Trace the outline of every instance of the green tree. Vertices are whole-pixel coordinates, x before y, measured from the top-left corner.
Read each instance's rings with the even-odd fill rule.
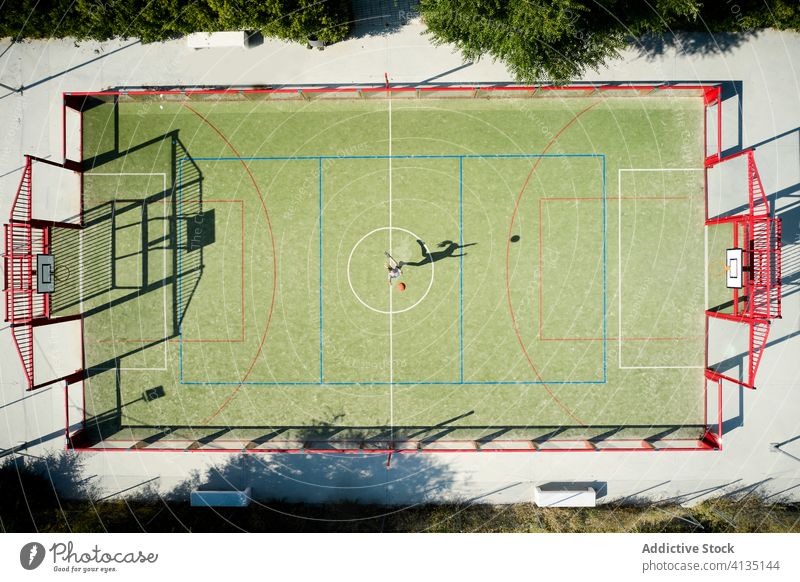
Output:
[[[304,42],[308,37],[315,37],[319,40],[329,43],[339,42],[348,36],[351,17],[351,6],[349,0],[337,0],[322,2],[315,0],[270,0],[261,3],[272,11],[273,17],[259,29],[267,36],[272,36],[300,42]]]
[[[733,2],[726,2],[722,7],[715,3],[707,2],[702,6],[698,20],[700,25],[697,29],[715,32],[745,32],[754,31],[766,28],[773,28],[781,30],[800,30],[800,3],[795,0],[737,0]]]
[[[0,36],[20,40],[28,38],[55,38],[74,37],[78,39],[106,40],[115,37],[137,37],[146,42],[165,40],[195,31],[241,30],[260,31],[265,35],[304,43],[310,36],[329,43],[339,42],[347,37],[350,28],[351,8],[349,0],[231,0],[17,0],[0,11]]]
[[[548,80],[559,83],[578,77],[588,68],[597,68],[625,47],[630,36],[665,28],[668,21],[679,15],[690,20],[697,14],[697,3],[693,0],[659,1],[651,9],[649,4],[636,0],[628,1],[610,0],[604,4],[574,0],[422,0],[421,12],[434,42],[438,44],[455,44],[468,61],[487,56],[503,61],[518,80],[528,82]]]
[[[588,69],[595,69],[617,55],[637,37],[647,34],[659,34],[677,30],[750,31],[754,28],[774,27],[799,29],[800,9],[792,0],[737,0],[736,6],[721,7],[714,2],[705,7],[699,0],[606,0],[600,1],[578,0],[421,0],[420,10],[434,44],[454,44],[468,61],[487,56],[504,62],[515,77],[522,82],[546,81],[564,83],[579,77]]]

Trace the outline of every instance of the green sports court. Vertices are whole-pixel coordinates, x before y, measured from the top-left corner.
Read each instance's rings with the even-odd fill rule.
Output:
[[[52,300],[52,316],[83,314],[85,439],[110,448],[295,450],[538,449],[661,446],[700,439],[705,429],[704,364],[704,308],[725,290],[723,267],[706,264],[704,173],[706,117],[703,99],[691,91],[346,91],[82,96],[83,229],[53,231],[52,252],[61,266]],[[403,263],[400,279],[389,285],[386,253]]]

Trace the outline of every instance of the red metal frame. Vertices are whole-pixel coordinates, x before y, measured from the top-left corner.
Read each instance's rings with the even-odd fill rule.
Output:
[[[118,442],[123,447],[83,446],[82,429],[73,435],[69,435],[68,397],[65,393],[67,448],[78,451],[126,451],[171,452],[184,451],[197,452],[306,453],[383,454],[477,452],[611,452],[708,451],[721,449],[722,413],[722,384],[719,380],[718,391],[719,410],[715,430],[708,426],[708,420],[704,414],[705,432],[698,439],[664,439],[654,442],[636,439],[622,439],[593,442],[586,440],[549,440],[543,444],[528,440],[503,441],[503,446],[491,443],[484,444],[474,441],[451,441],[428,445],[408,443],[361,443],[358,447],[328,448],[306,448],[288,442],[276,448],[243,449],[241,442],[216,440],[206,447],[198,447],[196,442],[184,441],[186,445],[179,448],[152,446],[136,448],[136,441],[103,441],[107,444]],[[556,91],[574,92],[581,97],[603,91],[635,91],[642,95],[663,91],[694,91],[703,98],[705,107],[704,126],[708,108],[717,106],[717,152],[710,157],[704,152],[707,164],[715,156],[719,159],[721,144],[721,90],[718,84],[677,85],[668,83],[658,84],[633,84],[621,85],[595,84],[564,86],[538,85],[488,86],[475,85],[446,87],[438,86],[392,87],[386,74],[382,85],[363,87],[244,88],[151,90],[115,90],[92,92],[68,92],[63,94],[62,129],[62,146],[65,165],[76,161],[66,160],[66,107],[80,111],[80,97],[94,97],[181,96],[188,99],[196,95],[294,94],[299,99],[307,99],[317,93],[344,93],[356,98],[372,94],[386,94],[416,92],[418,97],[428,93],[472,92],[475,97],[482,95],[490,96],[495,92],[519,92],[531,97]],[[81,119],[80,154],[83,159],[83,140]],[[82,427],[86,426],[86,415],[84,406]],[[78,160],[76,170],[80,171]],[[82,396],[85,403],[85,389]]]
[[[708,350],[708,318],[724,320],[749,326],[748,352],[749,356],[747,377],[741,380],[721,373],[706,365],[705,377],[713,381],[728,381],[750,389],[755,389],[756,376],[768,339],[771,319],[781,318],[781,220],[771,216],[771,207],[764,191],[752,149],[748,149],[726,157],[706,160],[706,172],[718,165],[743,156],[747,156],[747,175],[748,207],[743,214],[710,218],[706,217],[706,226],[729,224],[733,225],[733,245],[739,247],[743,242],[745,262],[744,271],[746,302],[744,309],[740,310],[740,298],[738,289],[733,291],[733,315],[718,311],[706,310],[706,354]]]
[[[11,324],[13,342],[25,372],[28,391],[65,379],[57,378],[40,383],[36,383],[33,341],[34,327],[74,320],[76,316],[51,318],[50,295],[37,293],[34,281],[36,270],[35,263],[37,254],[50,254],[51,229],[55,227],[70,228],[80,228],[75,224],[40,220],[32,217],[33,163],[40,162],[59,167],[64,166],[26,154],[21,178],[10,212],[9,222],[5,225],[4,273],[4,292],[6,308],[5,320]]]
[[[184,448],[155,447],[137,448],[133,446],[124,448],[108,447],[86,447],[80,445],[80,436],[77,432],[69,438],[67,450],[78,452],[146,452],[150,453],[181,452],[257,454],[367,454],[371,455],[465,453],[561,453],[590,452],[603,453],[662,452],[683,452],[716,451],[722,450],[722,445],[715,433],[708,431],[699,439],[674,439],[674,441],[683,440],[687,445],[657,448],[647,441],[631,440],[631,447],[597,448],[592,447],[542,448],[521,446],[513,448],[468,447],[443,449],[399,449],[395,448],[375,449],[356,449],[311,448],[307,449],[297,448],[245,449],[235,446],[216,448],[191,448],[192,441],[185,441],[188,445]],[[451,445],[459,441],[448,441]],[[474,441],[463,441],[469,443],[474,445]],[[127,441],[134,445],[136,441]],[[534,443],[531,441],[520,441],[527,443]]]
[[[34,307],[35,290],[33,286],[35,251],[41,252],[46,249],[34,249],[34,239],[31,224],[31,182],[32,170],[30,158],[26,157],[21,179],[12,204],[9,223],[5,225],[5,237],[4,270],[5,274],[4,289],[6,308],[5,320],[11,324],[13,343],[23,366],[29,390],[34,384],[33,339],[33,330],[31,322],[36,314]]]
[[[704,95],[704,155],[706,156],[705,163],[706,167],[718,162],[721,156],[722,138],[722,111],[721,88],[720,86],[706,88]],[[708,150],[708,132],[707,128],[708,110],[712,107],[716,107],[716,116],[717,120],[716,129],[716,151],[709,155]]]
[[[589,93],[600,91],[637,91],[641,93],[649,93],[657,91],[696,91],[701,93],[706,104],[713,106],[714,98],[719,98],[720,88],[718,84],[706,85],[701,84],[689,85],[664,83],[639,85],[633,84],[616,85],[610,84],[590,84],[563,86],[553,85],[513,85],[493,86],[471,85],[445,86],[413,86],[393,87],[383,83],[379,86],[345,87],[260,88],[183,89],[161,90],[117,90],[95,91],[75,91],[63,93],[63,102],[65,107],[77,108],[67,104],[70,98],[87,97],[132,96],[152,96],[171,95],[175,96],[212,95],[275,94],[294,94],[301,98],[303,94],[326,93],[380,93],[424,92],[483,91],[489,92],[504,91],[536,92],[541,91],[583,91]]]

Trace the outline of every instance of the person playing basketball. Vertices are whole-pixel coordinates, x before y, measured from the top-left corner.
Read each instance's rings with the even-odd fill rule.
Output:
[[[391,286],[394,280],[399,278],[402,274],[402,268],[403,264],[402,262],[398,262],[391,256],[389,252],[384,252],[388,260],[386,267],[388,271],[388,284]]]

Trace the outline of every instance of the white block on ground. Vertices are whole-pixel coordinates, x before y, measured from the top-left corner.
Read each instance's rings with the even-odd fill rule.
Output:
[[[534,491],[534,500],[537,506],[542,507],[594,507],[596,504],[596,491],[591,487],[572,487],[565,484],[558,486],[537,486]]]
[[[187,46],[194,49],[228,47],[236,47],[247,48],[247,33],[243,31],[224,31],[220,32],[200,32],[187,35]]]

